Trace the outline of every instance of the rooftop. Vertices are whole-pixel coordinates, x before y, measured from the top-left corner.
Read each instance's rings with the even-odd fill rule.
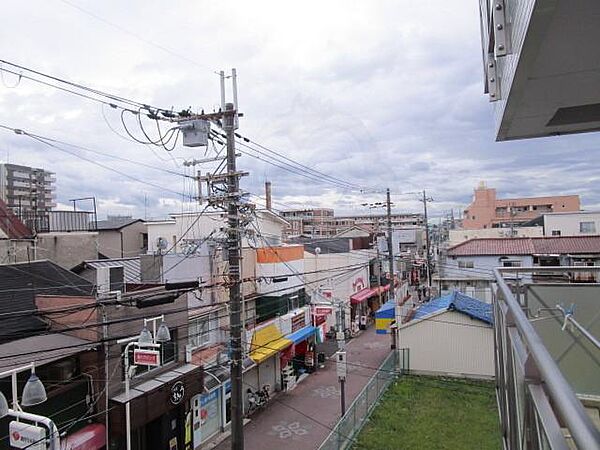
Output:
[[[591,254],[600,253],[600,235],[594,235],[592,236],[570,236],[503,238],[485,238],[471,239],[452,247],[448,248],[448,256],[523,255],[546,254]]]
[[[87,296],[92,295],[93,285],[86,280],[63,268],[50,261],[41,260],[31,262],[6,265],[0,265],[0,314],[28,311],[36,311],[35,294],[70,296]],[[47,324],[34,314],[15,317],[4,317],[2,321],[2,328],[0,332],[0,342],[20,337],[24,334],[47,329]]]
[[[465,314],[474,319],[480,320],[489,324],[493,324],[493,317],[491,305],[456,291],[449,294],[430,301],[421,305],[417,310],[412,320],[422,319],[433,314],[443,311],[456,311]]]

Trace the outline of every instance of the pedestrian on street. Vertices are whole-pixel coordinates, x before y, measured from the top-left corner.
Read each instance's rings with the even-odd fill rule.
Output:
[[[418,301],[421,302],[422,293],[421,292],[421,288],[422,287],[418,286],[417,287]]]

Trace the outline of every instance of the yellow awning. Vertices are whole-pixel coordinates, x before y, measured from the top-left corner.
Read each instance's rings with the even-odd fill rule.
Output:
[[[257,363],[260,363],[294,343],[291,340],[284,338],[274,323],[258,330],[253,334],[251,346],[250,357],[253,360]]]

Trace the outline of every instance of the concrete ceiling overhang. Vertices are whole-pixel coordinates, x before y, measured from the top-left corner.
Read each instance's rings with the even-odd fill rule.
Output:
[[[520,53],[506,56],[509,58],[518,58],[513,79],[508,91],[502,94],[506,102],[498,102],[496,107],[503,107],[497,126],[497,141],[596,131],[600,130],[600,0],[537,0],[533,6]]]

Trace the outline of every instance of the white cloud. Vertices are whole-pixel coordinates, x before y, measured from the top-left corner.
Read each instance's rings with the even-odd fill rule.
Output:
[[[218,78],[213,71],[237,66],[240,86],[241,133],[315,169],[363,185],[392,188],[396,192],[428,189],[437,201],[430,206],[433,214],[468,203],[473,188],[481,178],[508,194],[531,195],[581,191],[585,205],[600,204],[597,189],[599,153],[593,135],[497,144],[493,142],[491,108],[483,94],[477,2],[416,1],[307,1],[295,4],[275,1],[229,2],[90,1],[39,0],[28,2],[6,1],[0,33],[0,57],[104,90],[165,107],[211,109],[219,103]],[[9,153],[12,162],[42,166],[56,172],[58,200],[65,204],[69,198],[97,195],[102,215],[121,211],[156,216],[196,207],[186,196],[195,195],[194,181],[103,156],[70,149],[79,155],[151,184],[144,184],[74,156],[0,130],[0,158]],[[180,160],[200,156],[204,150],[179,147],[171,154],[131,142],[114,134],[105,123],[99,104],[23,80],[14,88],[16,77],[8,75],[0,86],[0,124],[21,128],[155,166],[185,172]],[[275,198],[280,203],[335,207],[347,213],[376,198],[333,189],[244,156],[239,161],[240,168],[251,172],[241,186],[262,195],[264,179],[272,179]],[[125,135],[118,112],[106,107],[104,112],[112,128]],[[397,200],[399,209],[420,210],[420,202]],[[67,5],[71,2],[116,25],[109,25]],[[127,118],[137,136],[142,136],[131,117]],[[172,52],[148,44],[149,40]]]

